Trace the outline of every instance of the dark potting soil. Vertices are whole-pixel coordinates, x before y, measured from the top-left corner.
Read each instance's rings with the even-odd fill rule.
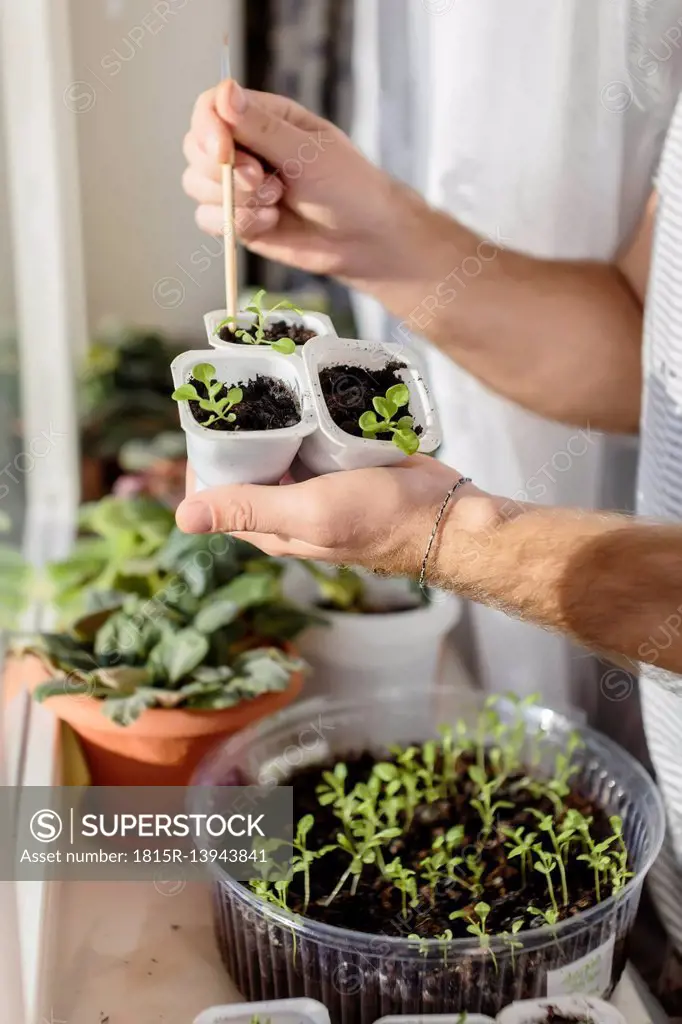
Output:
[[[527,808],[532,807],[547,815],[554,809],[549,798],[536,799],[519,784],[524,775],[514,775],[495,793],[495,800],[509,801],[514,807],[497,812],[496,826],[485,843],[480,843],[481,821],[478,812],[469,805],[474,787],[467,774],[473,759],[467,754],[461,758],[461,777],[454,796],[436,803],[419,805],[409,829],[386,846],[385,862],[399,856],[404,867],[416,871],[421,861],[431,853],[433,840],[454,825],[464,825],[465,837],[458,852],[478,853],[485,867],[481,879],[483,890],[477,897],[446,877],[439,883],[435,896],[424,886],[415,909],[408,906],[406,917],[403,913],[401,893],[383,877],[376,865],[365,865],[354,895],[349,882],[328,907],[324,903],[348,865],[348,854],[338,848],[310,865],[311,899],[304,916],[331,925],[362,932],[406,937],[410,932],[424,938],[436,938],[450,928],[454,938],[467,937],[467,920],[449,918],[452,911],[465,910],[473,915],[476,902],[483,901],[491,906],[487,930],[492,935],[510,931],[517,920],[524,919],[524,929],[542,926],[542,918],[527,915],[527,908],[532,905],[546,912],[551,906],[544,877],[528,869],[524,887],[519,858],[508,860],[502,828],[509,827],[537,831],[537,821]],[[341,824],[330,806],[320,806],[316,790],[322,779],[322,771],[333,769],[333,763],[303,768],[286,781],[294,789],[294,821],[306,814],[313,814],[316,824],[307,841],[313,851],[335,842]],[[569,856],[566,866],[569,905],[560,909],[560,919],[571,917],[597,904],[593,873],[587,864]],[[593,818],[591,833],[597,843],[612,833],[606,813],[577,792],[571,792],[564,805]],[[348,770],[347,791],[369,778],[377,757],[366,752],[345,760]],[[291,910],[302,913],[304,894],[301,874],[294,875],[287,902]],[[538,840],[550,853],[553,849],[545,833],[538,833]]]
[[[359,425],[359,419],[364,412],[373,410],[372,400],[377,397],[383,397],[390,387],[403,382],[396,372],[404,368],[404,364],[395,360],[379,371],[370,371],[362,367],[343,365],[322,368],[319,375],[321,388],[329,413],[335,425],[347,433],[362,438],[362,431]],[[390,439],[391,434],[377,434],[379,440]],[[410,410],[402,409],[400,415],[406,415]],[[421,434],[421,427],[415,427],[416,432]]]
[[[273,322],[264,332],[264,341],[273,342],[285,338],[289,338],[298,346],[303,346],[308,341],[317,336],[315,331],[306,328],[301,324],[289,324],[283,320]],[[219,330],[219,336],[221,340],[245,345],[249,343],[234,335],[233,326],[226,325]],[[255,330],[247,330],[251,337],[255,339]]]
[[[232,411],[236,417],[236,421],[229,423],[224,420],[220,420],[210,425],[208,429],[219,431],[264,431],[293,426],[300,422],[301,417],[297,401],[291,389],[280,380],[259,375],[252,380],[238,385],[243,391],[243,399]],[[204,426],[213,413],[201,409],[197,401],[190,401],[189,405],[196,421]],[[204,398],[207,394],[205,386],[199,381],[190,381]],[[226,385],[216,396],[218,400],[227,394],[228,388]]]

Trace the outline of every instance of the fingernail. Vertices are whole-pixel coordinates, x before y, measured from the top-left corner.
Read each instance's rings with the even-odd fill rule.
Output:
[[[178,526],[183,532],[191,534],[201,534],[213,532],[213,517],[211,507],[200,501],[185,501],[179,507],[176,514],[176,521]]]
[[[247,97],[245,91],[236,81],[232,81],[230,91],[229,102],[231,107],[235,114],[242,115],[246,111],[247,105]]]

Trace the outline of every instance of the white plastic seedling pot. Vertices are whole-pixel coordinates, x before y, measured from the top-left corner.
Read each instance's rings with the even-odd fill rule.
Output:
[[[209,1009],[195,1019],[194,1024],[250,1024],[257,1017],[259,1024],[330,1024],[329,1013],[321,1003],[308,998],[297,998],[259,1002],[233,1004]]]
[[[321,389],[320,372],[326,368],[336,366],[355,366],[378,371],[392,362],[403,364],[405,368],[397,371],[397,375],[408,387],[410,393],[409,412],[421,430],[419,451],[428,454],[434,452],[441,444],[441,430],[438,415],[421,373],[402,349],[398,354],[388,345],[354,340],[328,337],[311,339],[303,348],[303,360],[318,422],[318,429],[304,440],[300,453],[301,460],[308,470],[318,475],[344,470],[395,465],[407,457],[391,440],[380,440],[357,437],[340,429],[331,418]],[[363,412],[370,410],[358,409],[358,419]]]
[[[282,309],[267,315],[267,323],[283,321],[290,325],[302,325],[307,329],[313,331],[320,337],[338,337],[330,317],[325,314],[307,311],[303,311],[299,314],[291,310]],[[216,349],[229,349],[244,353],[245,345],[238,342],[227,342],[222,340],[217,333],[218,326],[228,317],[227,310],[218,310],[205,314],[204,319],[209,344]],[[246,312],[238,315],[237,320],[238,326],[244,328],[251,327],[256,320],[255,314]],[[300,356],[303,346],[298,346],[295,354]]]
[[[497,1017],[498,1024],[545,1024],[549,1010],[553,1010],[569,1019],[581,1022],[585,1020],[593,1024],[626,1024],[624,1017],[615,1007],[600,999],[591,997],[574,995],[550,997],[543,999],[516,1002],[505,1008]]]
[[[216,368],[216,378],[231,386],[244,384],[258,376],[273,377],[290,386],[298,402],[301,418],[299,423],[291,427],[262,431],[217,431],[204,427],[196,421],[187,402],[179,402],[180,422],[186,436],[188,460],[195,473],[197,490],[238,483],[278,484],[290,467],[305,437],[315,430],[316,419],[301,360],[281,355],[267,347],[245,350],[242,346],[240,353],[200,350],[184,352],[170,365],[176,389],[191,379],[193,369],[197,364],[208,362]]]

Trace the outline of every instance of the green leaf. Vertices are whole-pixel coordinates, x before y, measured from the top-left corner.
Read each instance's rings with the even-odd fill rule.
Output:
[[[139,668],[127,666],[107,668],[99,669],[92,674],[92,678],[100,683],[101,687],[124,694],[131,694],[140,688],[148,686],[151,682],[151,673],[145,668]]]
[[[390,421],[397,411],[397,407],[391,402],[384,398],[377,397],[374,398],[372,403],[377,413],[386,421]]]
[[[417,434],[413,430],[401,429],[394,432],[392,441],[405,455],[410,456],[418,452],[420,444],[420,440]]]
[[[407,415],[400,418],[397,422],[397,427],[401,430],[413,430],[414,426],[414,419],[411,415]]]
[[[193,378],[198,381],[205,384],[208,387],[215,377],[216,371],[215,367],[208,363],[201,363],[194,366],[192,373]]]
[[[86,681],[76,683],[71,679],[67,681],[63,679],[55,679],[41,684],[34,689],[33,694],[33,698],[40,703],[52,697],[62,697],[66,695],[91,695],[93,689],[91,684]]]
[[[234,604],[241,610],[267,603],[277,599],[280,595],[280,588],[279,581],[270,573],[253,573],[236,577],[232,582],[216,591],[212,596],[212,601],[229,602]]]
[[[227,417],[227,421],[228,423],[232,423],[236,422],[237,418],[237,416],[233,413],[229,413]]]
[[[296,352],[296,344],[291,338],[282,338],[272,343],[271,348],[275,351],[285,355],[290,355]]]
[[[181,386],[174,391],[172,395],[172,399],[177,402],[184,401],[198,400],[200,396],[192,384],[187,383]]]
[[[172,684],[178,682],[199,666],[208,653],[209,643],[206,637],[196,629],[190,627],[180,631],[167,640],[167,648],[168,652],[165,658],[165,664],[169,680]]]
[[[369,411],[362,414],[359,419],[359,427],[365,432],[370,434],[375,432],[379,429],[380,425],[374,412]]]
[[[194,626],[201,634],[211,634],[235,621],[240,613],[240,607],[233,601],[211,599],[198,613],[194,620]]]
[[[408,404],[409,400],[409,389],[407,385],[402,383],[390,387],[386,393],[386,398],[388,402],[394,405],[396,410]]]
[[[217,684],[222,684],[228,681],[233,675],[233,671],[229,666],[223,665],[215,667],[202,665],[195,669],[194,674],[195,681],[204,683]]]
[[[102,709],[105,715],[117,724],[123,727],[129,726],[137,720],[145,710],[158,706],[158,700],[159,692],[151,688],[137,690],[132,696],[117,698],[108,698],[102,702]]]
[[[232,406],[236,405],[242,402],[244,396],[243,393],[243,389],[239,387],[231,387],[228,392],[227,397],[229,401]]]

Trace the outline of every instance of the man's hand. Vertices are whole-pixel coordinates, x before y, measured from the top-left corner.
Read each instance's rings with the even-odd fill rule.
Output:
[[[395,205],[419,201],[367,160],[340,129],[284,97],[242,89],[236,82],[229,80],[202,94],[195,105],[191,128],[184,141],[184,152],[189,164],[183,180],[185,192],[199,203],[196,215],[198,225],[209,233],[224,234],[220,164],[229,161],[236,145],[237,222],[241,240],[259,255],[313,272],[351,279],[371,277],[378,272],[395,276],[396,245],[405,234]]]
[[[227,532],[248,541],[270,554],[363,566],[396,575],[418,575],[435,520],[445,496],[460,474],[426,456],[413,456],[397,467],[368,469],[331,474],[301,483],[277,487],[241,485],[212,489],[186,499],[177,510],[177,525],[187,533]],[[462,521],[482,523],[489,510],[486,499],[471,484],[459,490],[448,513],[452,516],[456,504]]]

